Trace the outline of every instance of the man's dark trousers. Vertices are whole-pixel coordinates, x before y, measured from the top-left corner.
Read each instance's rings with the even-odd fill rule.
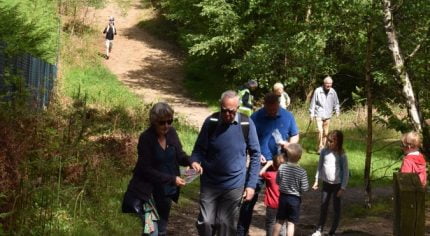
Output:
[[[237,228],[237,236],[244,236],[248,235],[249,228],[251,223],[253,213],[253,209],[258,199],[258,196],[261,190],[264,186],[264,180],[261,178],[259,178],[257,184],[255,191],[254,197],[251,201],[245,202],[242,205],[240,209],[240,213]]]
[[[243,187],[229,190],[213,188],[205,186],[201,186],[200,193],[200,213],[196,224],[198,232],[200,236],[211,236],[215,235],[224,236],[235,236],[240,204],[243,194]]]

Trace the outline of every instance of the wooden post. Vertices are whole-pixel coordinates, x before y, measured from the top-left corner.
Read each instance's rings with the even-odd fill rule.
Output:
[[[425,191],[417,174],[413,173],[393,173],[394,203],[394,216],[393,231],[394,235],[399,236],[409,235],[412,236],[421,236],[425,234]]]

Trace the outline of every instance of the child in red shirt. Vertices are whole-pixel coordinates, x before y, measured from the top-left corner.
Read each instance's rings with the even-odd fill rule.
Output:
[[[273,228],[276,222],[276,218],[279,202],[279,194],[280,196],[279,186],[276,182],[277,171],[280,165],[285,162],[284,154],[278,154],[273,160],[272,166],[270,166],[265,172],[264,169],[260,175],[265,180],[266,186],[264,202],[266,206],[266,218],[265,220],[266,236],[272,236]],[[285,236],[286,234],[286,227],[287,226],[283,225],[280,235]]]
[[[402,135],[402,149],[405,155],[401,166],[400,173],[414,173],[418,174],[420,180],[424,188],[426,185],[427,177],[426,162],[424,156],[418,151],[421,146],[421,142],[419,134],[415,132],[410,132]]]

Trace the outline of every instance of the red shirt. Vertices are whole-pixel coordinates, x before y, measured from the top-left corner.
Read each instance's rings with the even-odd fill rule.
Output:
[[[424,157],[421,153],[417,152],[413,152],[408,154],[404,157],[400,171],[400,172],[405,173],[417,173],[424,187],[426,184],[427,179],[426,162]]]
[[[279,190],[279,186],[276,182],[276,179],[277,171],[274,170],[270,168],[269,170],[264,173],[261,177],[265,180],[266,184],[266,188],[264,202],[267,207],[274,208],[278,208],[279,202],[279,197],[280,193]]]

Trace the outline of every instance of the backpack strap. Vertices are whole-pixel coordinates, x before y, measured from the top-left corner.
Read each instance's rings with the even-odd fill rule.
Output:
[[[242,130],[243,135],[246,142],[246,144],[248,144],[249,138],[249,128],[250,124],[249,121],[249,117],[242,113],[238,113],[240,114],[240,123]]]
[[[249,138],[248,140],[249,132],[249,120],[250,118],[244,114],[240,113],[239,113],[241,129],[242,129],[242,133],[245,140],[246,144],[248,144]],[[212,137],[219,123],[220,112],[215,112],[210,116],[209,121],[208,134],[208,138]]]
[[[208,138],[210,138],[212,137],[219,122],[219,120],[220,112],[216,112],[212,114],[209,119],[208,136]]]

